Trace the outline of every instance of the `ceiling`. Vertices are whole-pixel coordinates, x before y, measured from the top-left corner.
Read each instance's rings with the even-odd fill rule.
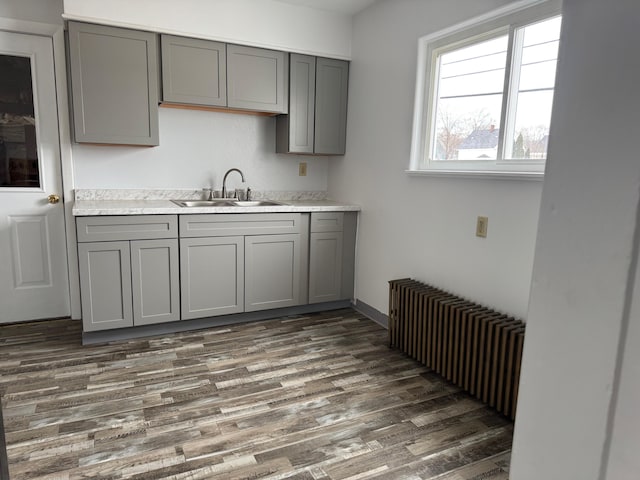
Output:
[[[280,2],[312,8],[334,12],[343,14],[352,15],[366,8],[378,0],[275,0]]]

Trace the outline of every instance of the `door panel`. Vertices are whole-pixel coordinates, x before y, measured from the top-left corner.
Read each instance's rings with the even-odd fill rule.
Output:
[[[343,236],[342,232],[324,232],[320,233],[311,233],[310,244],[309,291],[309,303],[316,303],[339,300],[341,296],[342,262],[342,254]]]
[[[64,204],[53,196],[48,203],[48,195],[62,195],[58,130],[52,38],[5,32],[0,32],[0,115],[3,121],[0,127],[0,305],[0,323],[69,316],[69,289],[64,224]]]
[[[224,43],[198,39],[173,36],[162,34],[161,39],[162,83],[163,101],[188,104],[220,106],[227,106],[226,81],[226,47]]]
[[[290,234],[286,235],[261,235],[245,237],[245,311],[252,311],[293,306],[300,304],[300,263],[301,259],[299,234]]]
[[[230,44],[227,47],[227,102],[229,107],[267,112],[282,113],[287,113],[288,108],[286,94],[288,87],[288,57],[284,52]]]
[[[290,112],[289,151],[297,153],[313,153],[314,145],[315,92],[316,70],[316,59],[312,56],[291,54],[290,77]]]
[[[182,319],[189,319],[243,312],[244,264],[244,240],[242,236],[228,237],[190,238],[180,240],[181,296]]]
[[[131,242],[131,257],[134,321],[134,325],[142,325],[155,324],[163,322],[176,321],[180,319],[179,292],[178,239],[163,239],[161,240],[144,240]]]
[[[10,216],[9,220],[12,240],[12,250],[14,277],[15,281],[14,285],[16,289],[40,286],[50,286],[51,282],[50,271],[50,260],[48,244],[48,230],[46,216]]]
[[[346,146],[347,99],[348,89],[348,75],[349,65],[347,61],[323,58],[317,58],[316,88],[315,144],[314,148],[315,154],[344,155]]]
[[[92,331],[128,327],[133,326],[131,271],[129,241],[122,242],[104,242],[82,243],[78,245],[79,264],[82,298],[83,327],[85,331]]]

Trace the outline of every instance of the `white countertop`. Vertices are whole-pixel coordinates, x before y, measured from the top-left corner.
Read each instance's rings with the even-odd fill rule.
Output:
[[[361,211],[359,206],[328,200],[284,200],[282,205],[245,207],[231,206],[182,207],[167,199],[149,200],[123,199],[117,200],[98,199],[100,200],[76,200],[72,210],[73,216],[124,215],[174,214],[230,213],[272,213],[305,212],[342,211]]]

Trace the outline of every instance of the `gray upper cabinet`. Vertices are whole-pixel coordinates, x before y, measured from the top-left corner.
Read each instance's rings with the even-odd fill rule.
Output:
[[[315,105],[316,71],[316,57],[297,54],[290,54],[289,114],[277,117],[277,151],[281,153],[299,153],[310,154],[314,153]]]
[[[230,44],[227,47],[227,105],[231,108],[276,113],[287,113],[288,69],[288,55],[284,52]]]
[[[76,142],[88,143],[139,145],[159,145],[158,125],[158,58],[157,35],[153,33],[99,25],[69,22],[69,54],[74,137]]]
[[[278,115],[277,123],[276,152],[281,153],[297,153],[323,155],[340,155],[345,154],[348,81],[348,73],[349,65],[347,61],[330,59],[297,54],[290,54],[290,63],[289,115]]]
[[[345,153],[346,143],[347,104],[348,86],[348,76],[349,64],[345,61],[318,57],[316,65],[315,131],[314,146],[314,153],[324,155],[341,155]]]
[[[163,102],[223,107],[227,105],[226,58],[226,47],[224,43],[205,40],[167,35],[161,35],[162,81],[162,98]]]

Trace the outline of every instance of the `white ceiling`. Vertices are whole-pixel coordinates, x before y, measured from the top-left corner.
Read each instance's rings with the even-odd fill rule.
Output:
[[[364,9],[378,0],[275,0],[280,2],[312,8],[336,12],[338,13],[352,15]]]

